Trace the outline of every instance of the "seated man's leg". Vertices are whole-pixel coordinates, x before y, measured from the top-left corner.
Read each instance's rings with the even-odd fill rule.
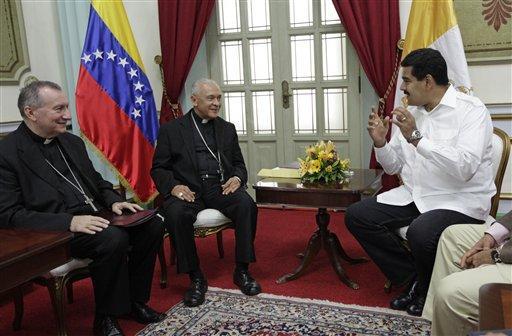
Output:
[[[451,274],[440,281],[433,302],[432,331],[431,335],[467,335],[469,332],[478,328],[479,315],[479,290],[482,285],[490,283],[512,283],[512,265],[508,264],[494,264],[492,265],[483,265],[477,268],[465,270]]]
[[[213,201],[209,200],[210,206],[219,210],[233,221],[235,233],[235,258],[237,262],[251,263],[255,261],[254,242],[256,231],[258,210],[256,204],[248,193],[244,190],[237,190],[236,192],[228,195],[220,195],[220,199]]]
[[[153,275],[155,266],[156,256],[161,246],[164,231],[162,221],[160,217],[155,217],[147,222],[133,227],[124,229],[129,233],[131,249],[129,256],[129,274],[130,296],[132,306],[131,313],[134,319],[140,323],[152,323],[157,322],[163,319],[165,315],[157,313],[146,305],[150,297]]]
[[[176,253],[177,259],[177,269],[178,273],[187,273],[199,269],[199,260],[196,249],[193,224],[196,221],[197,213],[204,208],[199,201],[189,202],[172,197],[165,201],[162,207],[162,212],[165,218],[164,224],[168,232],[171,236]]]
[[[422,317],[432,321],[433,300],[439,286],[439,282],[448,275],[462,270],[454,264],[459,263],[463,254],[469,250],[484,234],[486,229],[486,225],[476,224],[457,224],[449,227],[444,230],[439,240],[433,269]]]
[[[458,212],[450,210],[439,209],[426,212],[422,214],[411,223],[407,232],[407,239],[413,255],[417,273],[418,273],[418,286],[417,291],[418,295],[417,302],[408,307],[407,311],[413,315],[421,315],[423,309],[434,264],[437,247],[439,238],[444,230],[451,225],[461,223],[473,223],[477,224],[483,222]]]
[[[419,214],[419,212],[413,203],[405,206],[397,206],[382,204],[377,202],[376,198],[368,198],[350,206],[346,211],[345,216],[345,222],[348,229],[359,242],[372,259],[391,282],[396,285],[401,285],[407,283],[415,274],[415,270],[411,254],[407,250],[402,244],[400,239],[394,231],[399,228],[409,225]]]
[[[197,199],[193,202],[188,202],[172,197],[164,203],[163,208],[163,213],[165,217],[165,225],[172,239],[177,258],[177,269],[178,273],[188,273],[191,281],[189,289],[184,293],[184,302],[186,306],[193,307],[200,305],[204,302],[207,289],[207,283],[200,269],[199,260],[196,249],[193,224],[196,220],[198,212],[204,208],[202,201]]]
[[[244,189],[239,189],[233,193],[223,196],[220,189],[216,192],[212,189],[205,201],[206,206],[217,209],[233,221],[235,233],[235,252],[236,266],[234,274],[234,282],[241,290],[245,295],[255,295],[261,292],[261,287],[250,275],[248,271],[248,264],[255,261],[254,242],[256,231],[258,209],[255,203],[248,193]]]
[[[93,235],[82,233],[77,233],[71,241],[71,255],[76,258],[89,258],[93,260],[89,266],[94,290],[97,317],[108,316],[118,316],[130,312],[129,277],[127,256],[129,245],[129,235],[124,230],[114,226],[110,226],[103,230]]]

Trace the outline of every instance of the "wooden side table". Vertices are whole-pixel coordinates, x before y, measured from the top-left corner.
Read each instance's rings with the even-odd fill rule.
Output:
[[[353,289],[359,289],[358,284],[352,281],[347,275],[341,264],[342,259],[352,263],[358,263],[368,261],[363,258],[351,258],[345,252],[337,236],[328,230],[330,216],[326,209],[345,209],[350,205],[361,200],[362,198],[374,196],[381,188],[381,170],[361,169],[355,169],[354,174],[349,180],[342,184],[336,183],[327,184],[315,183],[304,184],[298,179],[274,178],[265,178],[253,185],[256,192],[256,203],[265,204],[317,208],[316,221],[318,228],[310,238],[300,264],[294,272],[285,275],[278,279],[276,283],[283,283],[297,278],[302,275],[321,248],[325,249],[333,267],[341,281]]]

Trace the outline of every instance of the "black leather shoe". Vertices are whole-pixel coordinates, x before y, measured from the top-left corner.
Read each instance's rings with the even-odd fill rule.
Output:
[[[259,294],[261,292],[261,288],[257,281],[253,278],[251,276],[247,270],[235,270],[233,276],[233,280],[234,284],[238,286],[242,292],[246,295],[251,296]]]
[[[406,310],[408,314],[415,316],[421,316],[425,304],[426,298],[425,296],[418,296],[407,308]]]
[[[189,289],[185,292],[184,299],[184,304],[189,307],[195,307],[201,305],[205,300],[205,295],[207,291],[208,284],[205,278],[201,277],[197,278],[191,279],[191,283]]]
[[[120,336],[124,335],[118,323],[116,318],[109,316],[104,316],[100,317],[96,317],[94,321],[94,328],[93,326],[94,335],[99,336]]]
[[[130,316],[131,318],[139,323],[144,324],[154,323],[162,321],[166,316],[165,314],[157,312],[145,304],[137,302],[132,302]]]
[[[416,290],[418,285],[418,281],[413,281],[404,292],[395,298],[390,302],[390,306],[392,309],[399,310],[406,310],[409,305],[413,302],[417,295]]]

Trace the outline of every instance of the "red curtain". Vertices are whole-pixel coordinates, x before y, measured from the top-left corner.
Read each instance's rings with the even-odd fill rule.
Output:
[[[158,0],[160,37],[162,53],[162,59],[163,77],[165,82],[164,93],[162,99],[160,119],[160,124],[176,118],[183,114],[180,106],[178,100],[185,83],[187,77],[196,55],[216,0]]]
[[[358,55],[361,64],[368,78],[379,97],[379,113],[384,116],[389,116],[393,108],[396,85],[396,78],[401,54],[397,46],[400,39],[399,0],[370,0],[366,1],[356,0],[332,0],[335,8]],[[384,175],[383,180],[383,189],[387,190],[399,184],[396,177]],[[370,168],[378,167],[373,151],[370,163]]]

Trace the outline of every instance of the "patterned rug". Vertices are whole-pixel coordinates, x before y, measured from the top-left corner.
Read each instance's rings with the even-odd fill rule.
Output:
[[[167,313],[167,318],[162,322],[148,326],[136,335],[143,336],[148,335],[184,335],[223,336],[240,335],[263,336],[334,335],[344,336],[367,335],[430,335],[430,323],[424,319],[412,317],[389,309],[348,305],[339,304],[331,302],[287,297],[268,294],[263,294],[253,297],[246,296],[237,291],[214,288],[209,288],[204,305],[194,308],[187,308],[182,302],[171,308]]]

